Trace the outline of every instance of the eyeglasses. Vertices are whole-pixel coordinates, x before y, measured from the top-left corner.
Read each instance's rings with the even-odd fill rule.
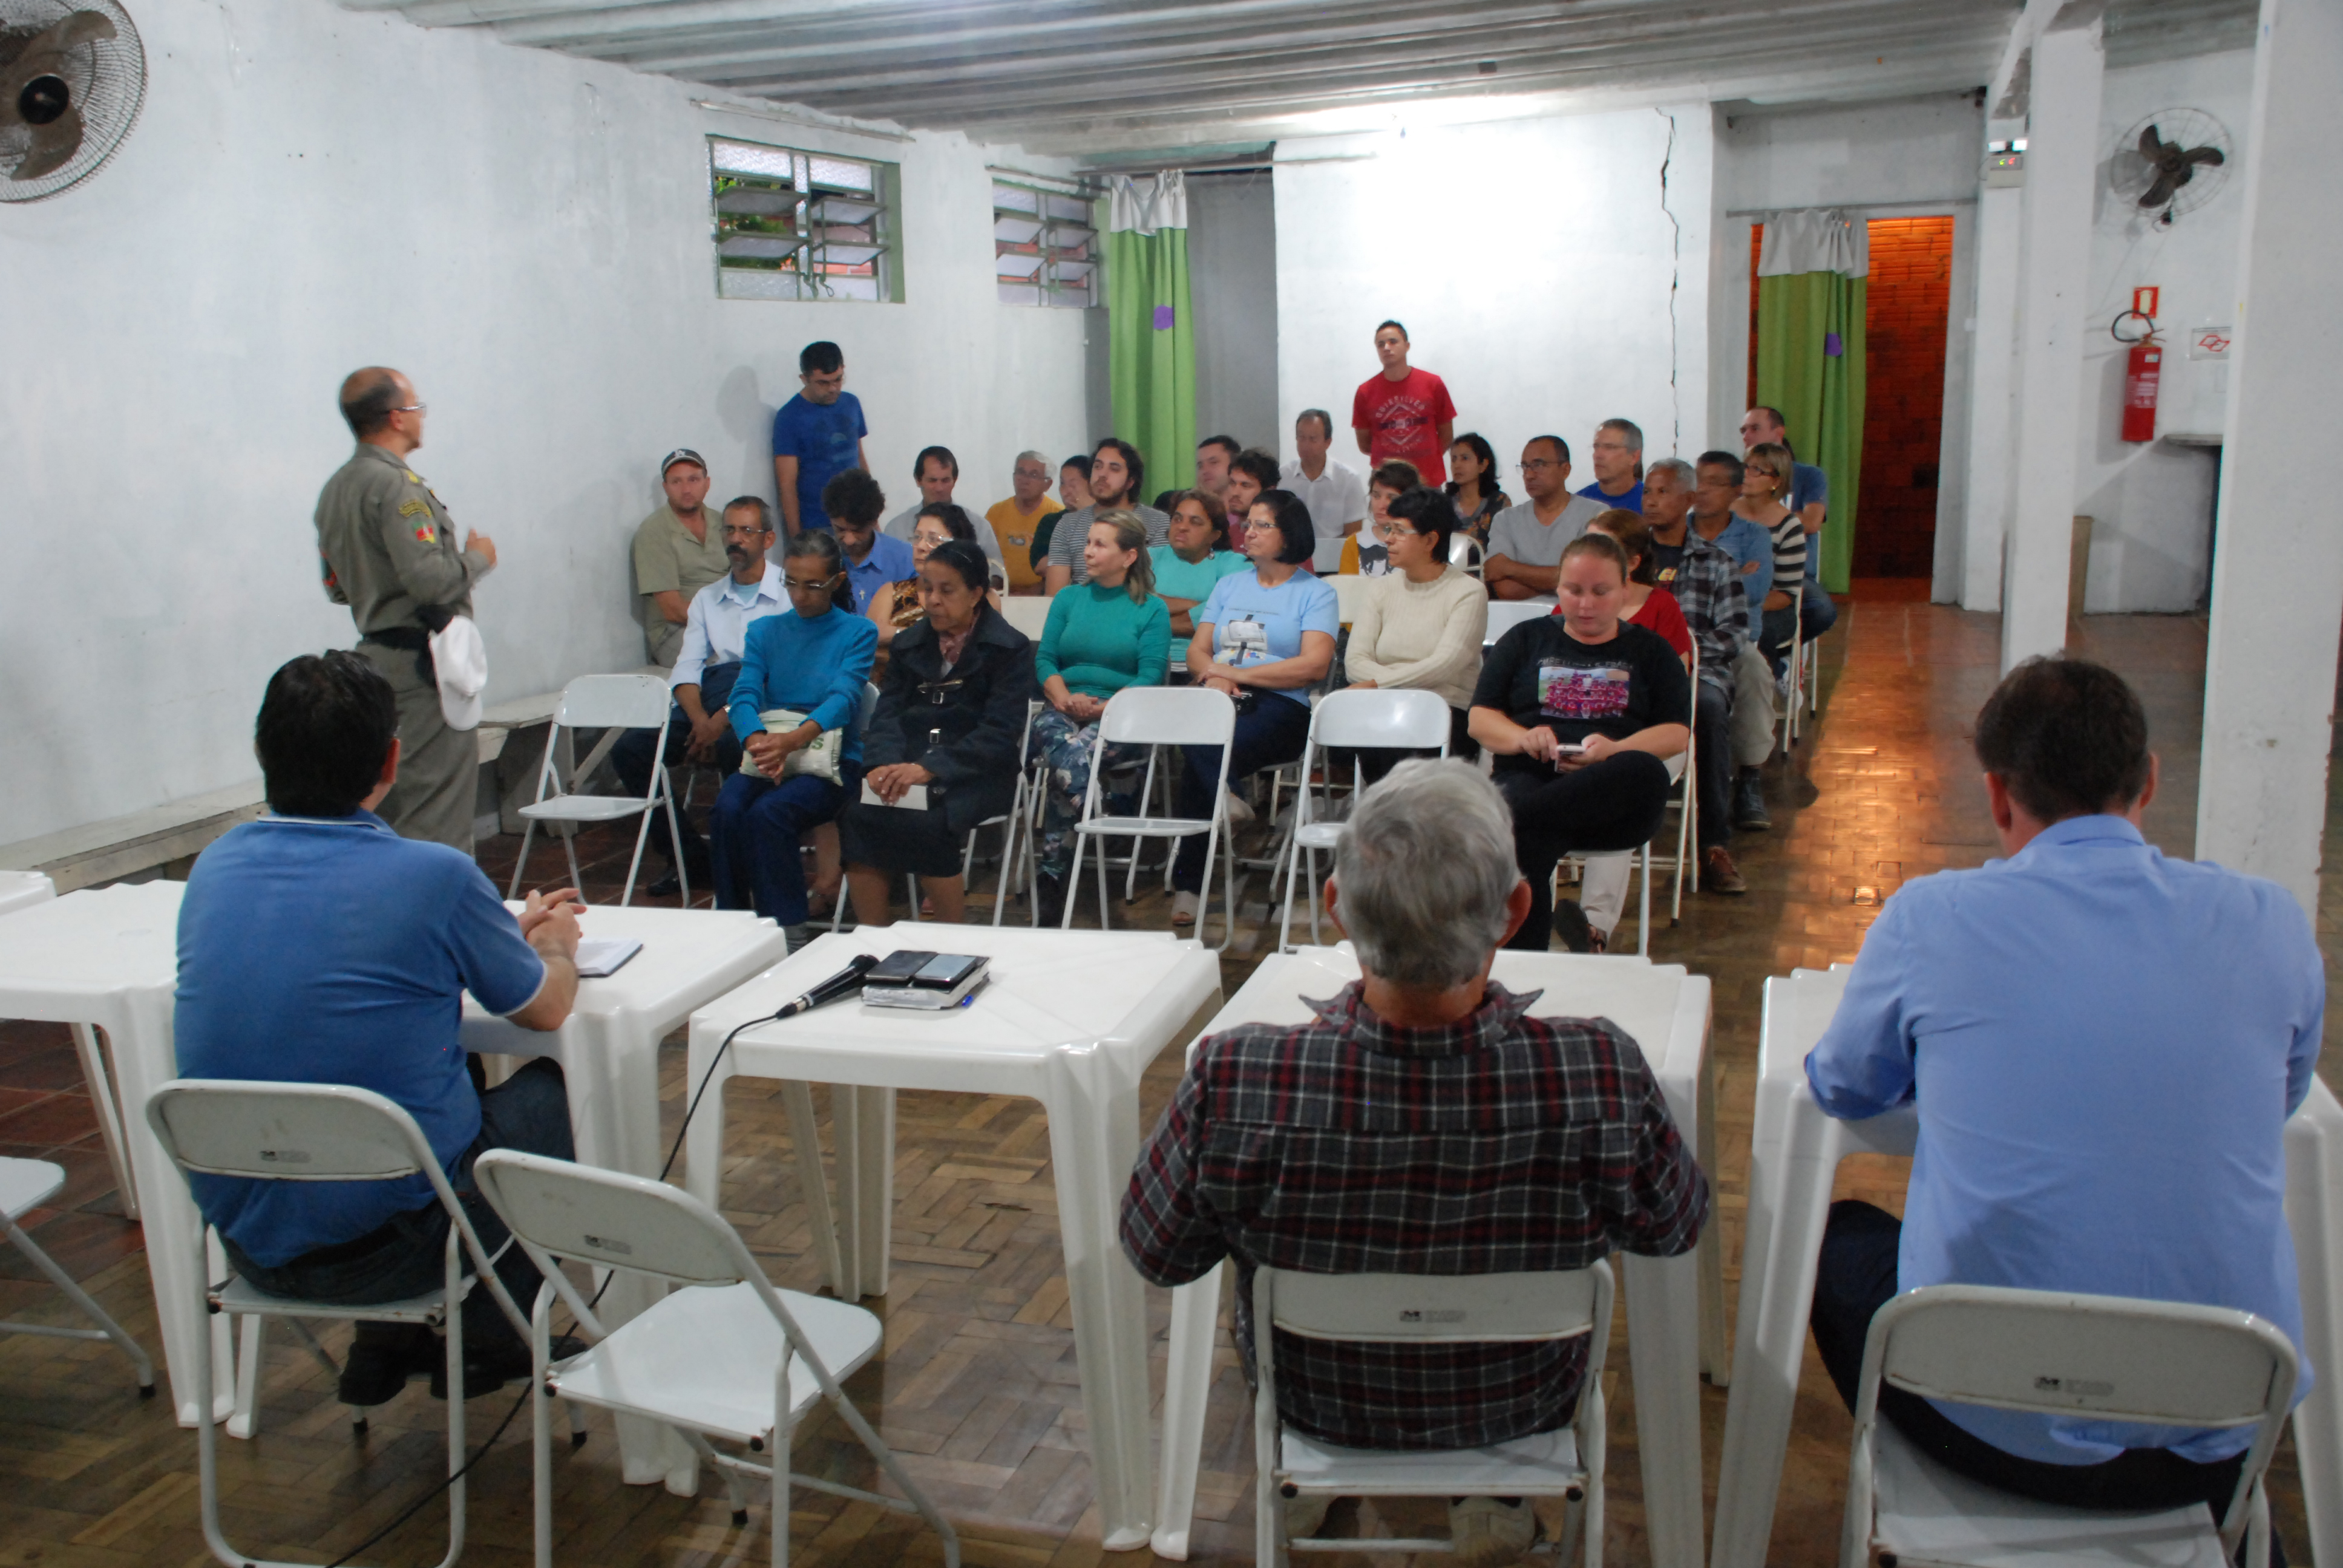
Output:
[[[1520,470],[1523,475],[1564,466],[1555,461],[1542,459],[1525,460],[1518,466]]]
[[[414,405],[395,407],[386,411],[390,413],[404,412],[415,412],[420,414],[427,414],[427,404],[419,402]]]
[[[763,536],[768,530],[759,525],[741,526],[727,524],[723,526],[721,532],[726,538],[751,539]]]
[[[837,579],[836,576],[812,581],[800,580],[785,575],[783,581],[789,590],[795,593],[815,594],[829,591]]]
[[[1419,530],[1393,524],[1377,524],[1373,530],[1376,538],[1388,541],[1407,538],[1421,537]]]
[[[1618,452],[1624,452],[1636,449],[1619,442],[1597,441],[1592,444],[1594,449]]]

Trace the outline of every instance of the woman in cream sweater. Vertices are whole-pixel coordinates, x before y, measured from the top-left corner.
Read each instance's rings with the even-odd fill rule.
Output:
[[[1452,709],[1451,756],[1466,759],[1477,758],[1479,748],[1467,733],[1467,714],[1481,667],[1487,617],[1487,597],[1481,581],[1447,563],[1451,538],[1462,528],[1454,504],[1443,491],[1419,486],[1393,498],[1377,532],[1389,553],[1389,574],[1368,579],[1354,615],[1345,660],[1349,684],[1356,689],[1423,688],[1438,692]],[[1361,759],[1369,779],[1378,779],[1403,756],[1401,752],[1367,751]]]

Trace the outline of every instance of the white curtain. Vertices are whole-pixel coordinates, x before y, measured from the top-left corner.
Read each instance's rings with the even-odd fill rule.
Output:
[[[1758,276],[1766,276],[1834,271],[1852,279],[1868,276],[1868,222],[1835,207],[1773,212],[1765,217]]]
[[[1110,231],[1151,235],[1161,228],[1185,229],[1189,226],[1183,172],[1171,169],[1138,180],[1129,176],[1115,176],[1110,186]]]

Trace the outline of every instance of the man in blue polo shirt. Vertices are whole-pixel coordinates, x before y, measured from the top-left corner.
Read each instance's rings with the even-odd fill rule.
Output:
[[[872,599],[884,586],[913,578],[917,572],[910,545],[880,531],[886,499],[875,478],[863,469],[850,468],[835,476],[825,488],[823,499],[841,556],[856,615],[866,614]]]
[[[1903,1221],[1856,1201],[1832,1206],[1811,1319],[1823,1362],[1852,1406],[1872,1314],[1902,1290],[1955,1282],[2220,1305],[2257,1313],[2302,1344],[2296,1261],[2284,1213],[2283,1124],[2308,1091],[2320,1044],[2325,995],[2321,957],[2304,911],[2275,883],[2162,855],[2139,831],[2157,776],[2138,699],[2114,672],[2079,659],[2033,658],[2012,671],[1979,713],[1975,741],[2005,859],[1916,880],[1892,897],[1867,935],[1834,1022],[1805,1061],[1812,1091],[1828,1114],[1853,1121],[1913,1102],[1921,1125]],[[1977,1481],[2046,1502],[2087,1508],[2162,1510],[2205,1500],[2220,1518],[2234,1491],[2253,1426],[2197,1430],[1942,1404],[1883,1385],[1878,1411],[1932,1458]],[[2298,1400],[2314,1372],[2303,1360]]]
[[[572,1158],[565,1087],[558,1064],[540,1058],[485,1094],[477,1089],[458,1032],[464,992],[524,1028],[550,1031],[567,1019],[577,990],[574,890],[532,896],[517,920],[470,856],[439,844],[398,838],[373,811],[397,776],[397,698],[372,664],[347,652],[295,658],[270,678],[255,736],[270,815],[231,829],[201,854],[189,877],[179,920],[176,1031],[178,1068],[186,1077],[355,1085],[382,1093],[413,1114],[491,1251],[508,1232],[470,1181],[473,1158],[494,1146]],[[193,1195],[237,1272],[269,1292],[347,1305],[401,1300],[439,1286],[448,1222],[426,1176],[378,1182],[291,1182],[191,1175]],[[409,1373],[444,1369],[444,1353],[426,1328],[360,1322],[340,1383],[343,1402],[371,1406],[394,1397]],[[529,1370],[528,1350],[484,1289],[465,1303],[467,1386],[475,1393]],[[538,1277],[517,1245],[498,1263],[498,1274],[525,1312]]]
[[[834,342],[819,341],[807,345],[800,353],[801,391],[776,411],[772,427],[772,447],[784,540],[804,528],[828,528],[830,525],[822,498],[825,487],[837,474],[850,468],[868,468],[861,445],[868,430],[858,397],[843,390],[845,372],[841,348]]]

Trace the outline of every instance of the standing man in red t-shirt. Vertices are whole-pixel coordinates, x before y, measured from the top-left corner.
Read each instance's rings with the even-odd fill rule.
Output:
[[[1445,455],[1453,438],[1455,410],[1443,380],[1433,373],[1409,367],[1410,341],[1403,327],[1395,320],[1385,320],[1376,329],[1373,342],[1383,369],[1363,384],[1354,396],[1353,422],[1360,451],[1367,455],[1372,467],[1398,457],[1413,464],[1428,486],[1438,486],[1446,480]]]

